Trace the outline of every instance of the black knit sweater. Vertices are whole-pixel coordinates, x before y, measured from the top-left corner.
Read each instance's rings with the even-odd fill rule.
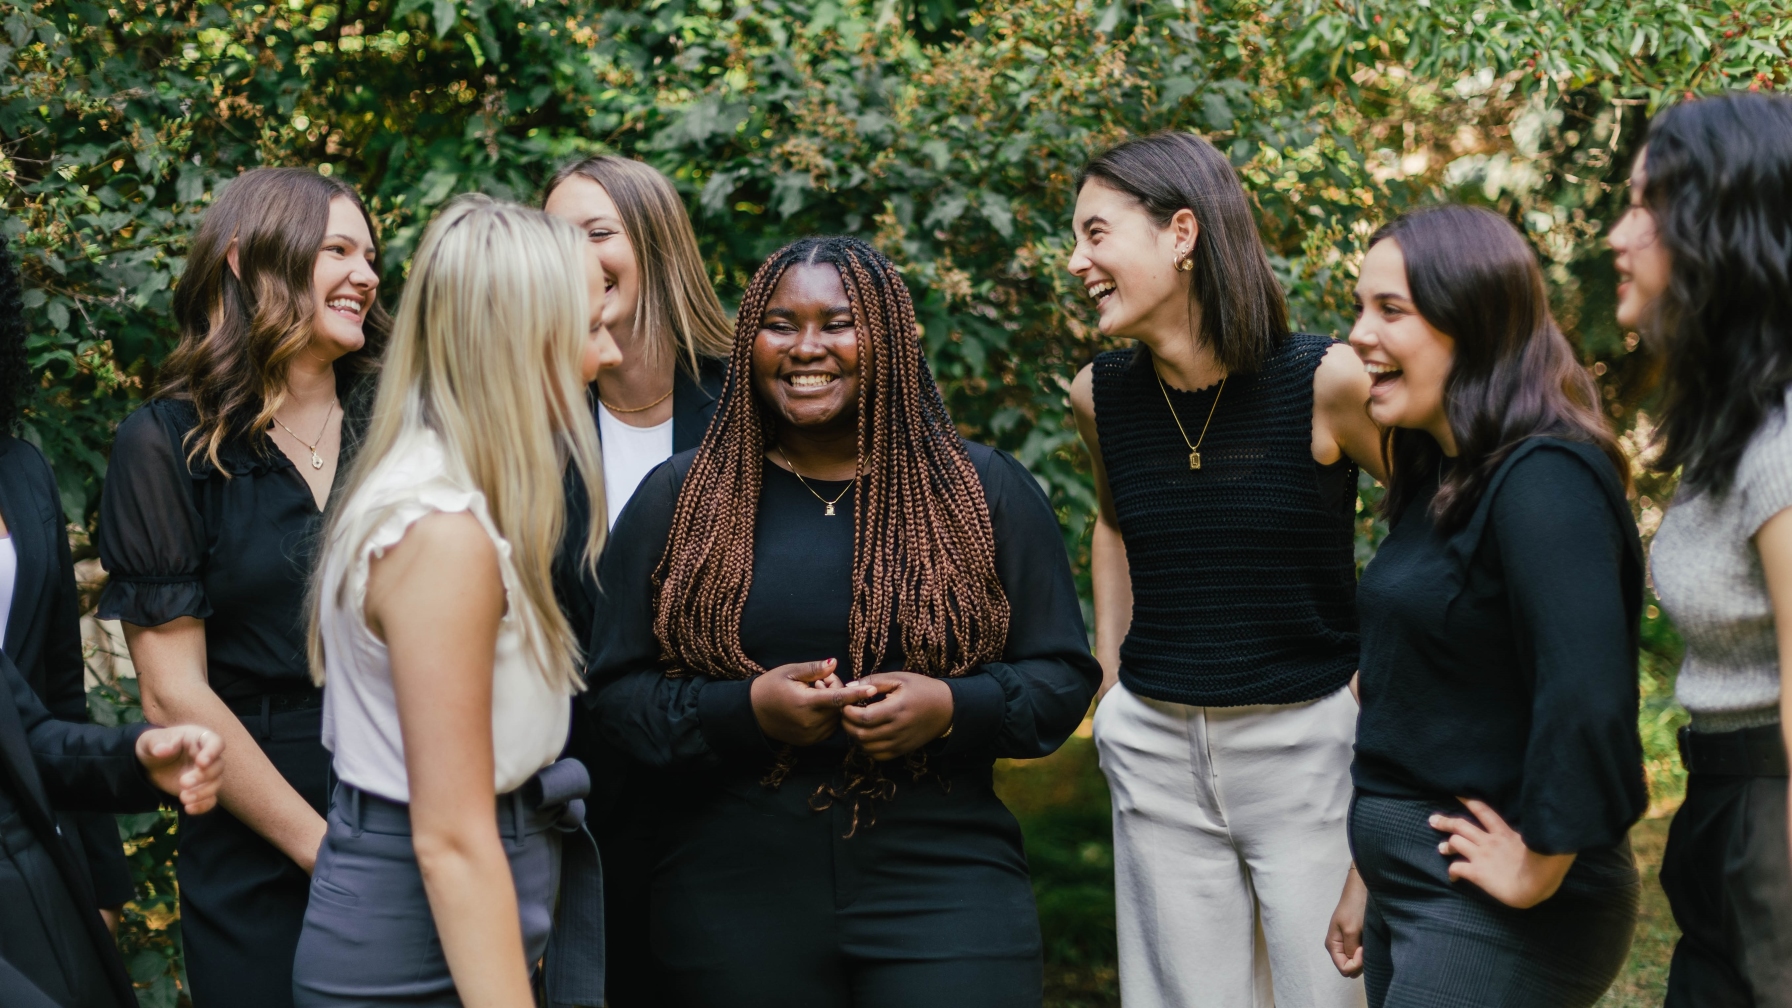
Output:
[[[1190,470],[1188,452],[1144,348],[1103,353],[1094,362],[1093,389],[1100,446],[1130,568],[1134,616],[1121,650],[1120,679],[1134,694],[1201,707],[1301,702],[1325,696],[1345,684],[1358,666],[1353,537],[1356,465],[1346,457],[1327,467],[1314,462],[1311,451],[1314,373],[1333,341],[1321,335],[1291,334],[1258,372],[1229,377],[1201,447],[1202,469]],[[1189,438],[1196,437],[1213,404],[1218,385],[1193,392],[1168,391]]]

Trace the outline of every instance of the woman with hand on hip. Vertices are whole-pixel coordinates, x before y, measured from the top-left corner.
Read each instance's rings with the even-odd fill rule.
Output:
[[[672,183],[649,165],[606,154],[561,168],[547,187],[543,209],[581,229],[584,253],[601,267],[606,282],[603,318],[623,357],[622,363],[601,373],[591,387],[591,407],[603,445],[605,513],[613,527],[644,475],[674,454],[696,448],[714,413],[732,343],[732,329],[710,284],[689,219]],[[582,761],[592,774],[591,825],[602,851],[606,913],[607,977],[611,1008],[633,1008],[657,1003],[647,944],[647,867],[654,855],[646,828],[664,788],[654,775],[602,741],[590,712],[591,692],[576,703],[567,754]],[[556,563],[556,588],[574,633],[587,648],[606,599],[579,558],[584,542],[577,532],[591,506],[578,480],[567,481],[569,532]]]
[[[102,501],[96,545],[109,576],[97,614],[121,620],[150,721],[200,724],[223,736],[232,754],[215,814],[181,822],[178,872],[186,969],[195,1008],[290,1005],[292,957],[306,905],[310,870],[323,834],[329,758],[319,741],[322,695],[310,680],[304,644],[304,599],[315,545],[338,469],[349,460],[364,413],[363,390],[389,321],[376,297],[380,280],[372,224],[351,187],[305,168],[263,168],[231,179],[209,208],[189,251],[173,304],[182,339],[161,369],[158,393],[118,427]]]
[[[1688,775],[1686,798],[1672,824],[1660,876],[1682,934],[1673,956],[1666,1005],[1792,1007],[1792,854],[1788,841],[1788,751],[1792,749],[1792,693],[1783,670],[1792,662],[1792,334],[1792,101],[1783,96],[1738,93],[1676,105],[1655,118],[1632,172],[1630,209],[1610,234],[1620,283],[1617,321],[1640,331],[1666,354],[1656,469],[1681,474],[1679,487],[1650,547],[1654,586],[1687,646],[1675,693],[1692,717],[1680,740]]]
[[[1233,1006],[1271,997],[1283,1008],[1360,1005],[1360,984],[1336,976],[1321,946],[1335,894],[1347,875],[1348,768],[1357,707],[1346,687],[1357,668],[1353,527],[1358,464],[1380,476],[1379,432],[1363,413],[1369,382],[1354,354],[1329,337],[1288,332],[1284,301],[1263,250],[1241,185],[1225,156],[1192,134],[1166,133],[1126,142],[1090,161],[1079,177],[1070,268],[1096,301],[1103,336],[1138,340],[1136,349],[1105,352],[1075,377],[1069,398],[1092,459],[1099,505],[1093,537],[1092,575],[1104,694],[1094,718],[1095,739],[1113,795],[1121,992],[1129,1006]]]
[[[603,469],[583,390],[601,368],[620,359],[602,326],[602,274],[582,259],[575,229],[536,210],[465,196],[442,211],[419,245],[398,314],[363,452],[321,549],[311,656],[316,679],[328,685],[323,734],[338,779],[294,970],[295,1001],[301,1006],[392,1004],[521,1008],[532,1005],[531,972],[548,947],[561,854],[560,830],[577,826],[568,802],[585,794],[584,770],[574,761],[555,762],[565,741],[570,696],[580,687],[577,642],[553,596],[551,566],[564,529],[563,464],[594,492]],[[604,525],[594,518],[585,525],[585,563],[595,563]],[[601,1004],[601,986],[584,997],[565,997],[548,984],[553,1003]]]
[[[1350,338],[1373,378],[1370,414],[1388,429],[1389,483],[1383,507],[1393,527],[1361,578],[1361,697],[1350,833],[1357,871],[1338,908],[1329,942],[1341,972],[1365,974],[1370,1006],[1589,1006],[1599,999],[1625,962],[1641,890],[1627,835],[1647,804],[1637,726],[1637,643],[1642,587],[1641,550],[1626,498],[1629,466],[1599,411],[1596,389],[1549,313],[1546,288],[1534,252],[1509,221],[1485,209],[1443,205],[1403,216],[1373,236],[1356,285],[1360,313]]]
[[[1050,754],[1080,722],[1097,680],[1057,522],[1036,481],[1009,455],[961,440],[927,368],[908,290],[892,264],[860,239],[828,236],[787,245],[759,269],[742,302],[728,381],[704,444],[651,472],[615,530],[598,578],[613,599],[592,651],[590,679],[604,736],[634,759],[664,773],[668,794],[653,825],[650,942],[666,1005],[740,1008],[907,1008],[932,1001],[1038,1008],[1042,984],[1039,928],[1018,827],[990,786],[993,760]]]

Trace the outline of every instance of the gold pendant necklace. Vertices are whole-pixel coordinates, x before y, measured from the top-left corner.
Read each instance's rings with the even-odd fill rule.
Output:
[[[279,420],[277,416],[273,417],[274,422],[310,451],[310,465],[314,470],[322,468],[324,463],[317,449],[327,429],[335,408],[338,404],[336,400],[332,400],[331,406],[326,409],[325,423],[313,443],[307,443],[289,427]]]
[[[1201,454],[1199,450],[1217,407],[1218,402],[1223,392],[1227,378],[1223,376],[1208,416],[1199,436],[1194,442],[1190,443],[1183,427],[1167,392],[1167,388],[1153,362],[1153,371],[1172,417],[1189,451],[1188,462],[1190,470],[1200,470],[1202,466]]]
[[[809,492],[825,505],[824,516],[837,516],[835,506],[856,483],[851,482],[832,500],[823,497],[811,487],[778,446],[774,446],[773,450],[777,452],[789,470]]]

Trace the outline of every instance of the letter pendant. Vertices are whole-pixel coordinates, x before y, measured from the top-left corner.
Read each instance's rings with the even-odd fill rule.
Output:
[[[1200,470],[1202,465],[1200,453],[1197,451],[1191,451],[1188,460],[1190,470]]]
[[[835,506],[832,502],[827,502],[824,516],[836,516]]]
[[[323,465],[323,461],[316,451],[312,450],[310,462],[312,468],[317,469],[321,469]]]

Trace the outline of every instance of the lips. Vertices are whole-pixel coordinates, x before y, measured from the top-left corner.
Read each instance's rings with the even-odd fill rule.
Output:
[[[1098,305],[1103,303],[1107,297],[1115,292],[1117,285],[1111,281],[1101,281],[1088,285],[1086,289],[1088,294]]]
[[[1364,367],[1366,372],[1370,375],[1372,383],[1371,394],[1376,394],[1384,392],[1391,388],[1400,378],[1403,374],[1403,370],[1391,364],[1380,362],[1365,362]]]
[[[325,305],[331,310],[353,321],[360,321],[362,314],[362,302],[358,299],[346,297],[337,297],[329,300]]]
[[[807,372],[790,374],[783,376],[783,380],[794,388],[801,390],[813,390],[827,387],[838,380],[838,375],[823,372]]]

